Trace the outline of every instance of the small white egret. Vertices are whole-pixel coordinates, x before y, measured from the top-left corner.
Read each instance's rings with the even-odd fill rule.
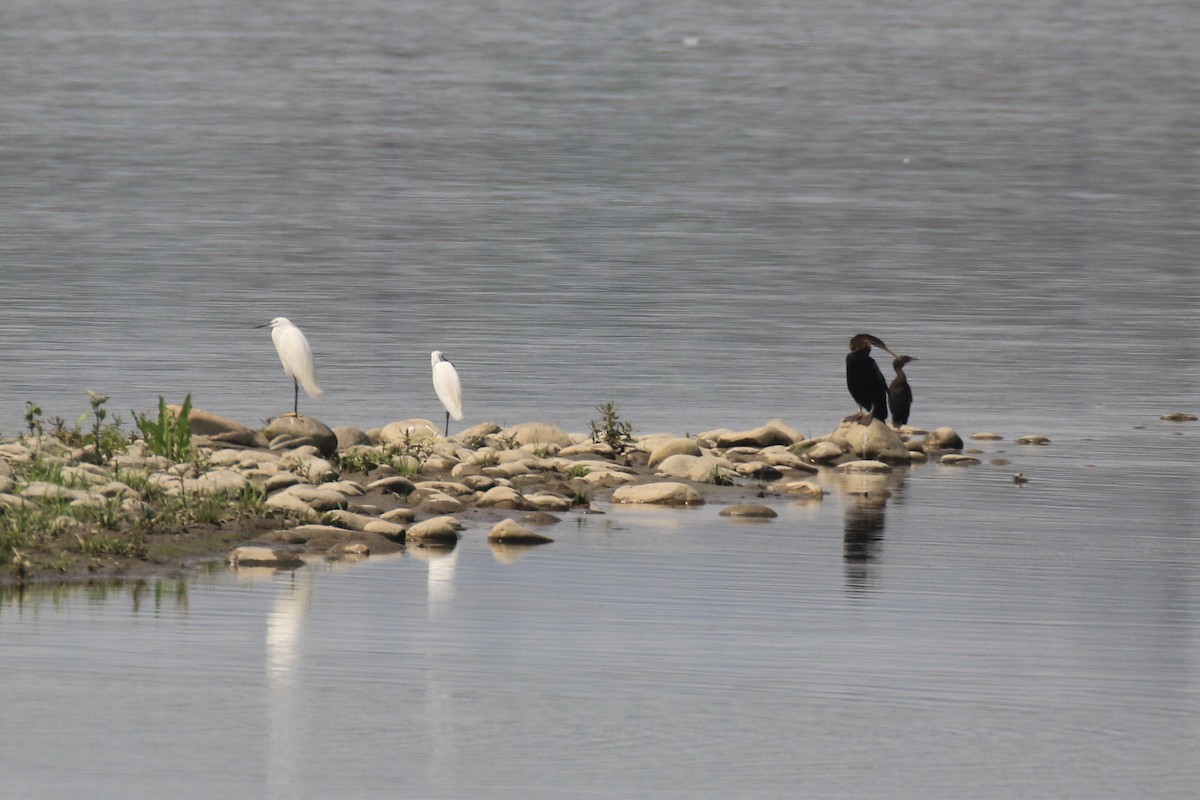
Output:
[[[449,421],[452,415],[455,421],[463,420],[461,386],[458,374],[452,363],[444,358],[440,351],[433,351],[431,355],[432,371],[432,379],[437,396],[446,410],[446,420],[445,435],[448,436]]]
[[[294,408],[291,416],[298,416],[298,395],[301,385],[309,397],[318,397],[324,393],[317,384],[314,361],[308,341],[300,329],[284,317],[276,317],[266,324],[254,327],[259,328],[270,327],[273,342],[286,373],[294,380]]]

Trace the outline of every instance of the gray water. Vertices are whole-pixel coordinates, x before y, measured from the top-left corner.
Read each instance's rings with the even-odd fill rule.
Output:
[[[287,409],[291,389],[260,323],[285,314],[309,334],[326,396],[300,405],[332,426],[441,415],[429,382],[429,350],[443,349],[463,375],[466,424],[546,419],[580,432],[609,399],[639,432],[753,427],[775,416],[816,435],[852,411],[840,368],[849,337],[863,329],[914,356],[915,424],[1004,434],[984,455],[1013,461],[964,471],[924,466],[907,474],[884,509],[838,495],[759,527],[729,526],[711,510],[570,518],[552,532],[558,542],[505,565],[473,530],[458,548],[451,581],[415,557],[255,580],[221,575],[188,586],[10,596],[0,615],[6,695],[0,783],[4,796],[212,796],[515,796],[1193,796],[1198,742],[1196,427],[1159,422],[1163,411],[1196,411],[1200,366],[1196,257],[1200,211],[1200,13],[1191,2],[1043,2],[635,3],[12,1],[0,9],[0,433],[20,432],[25,400],[72,421],[99,390],[122,415],[192,393],[198,405],[251,424]],[[1011,440],[1031,431],[1051,436],[1050,448],[1021,448]]]

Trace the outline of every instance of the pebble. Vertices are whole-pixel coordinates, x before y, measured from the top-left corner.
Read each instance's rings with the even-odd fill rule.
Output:
[[[462,527],[460,522],[453,516],[444,515],[431,518],[415,524],[408,529],[406,536],[407,542],[420,543],[451,543],[456,542],[459,536],[458,532]]]

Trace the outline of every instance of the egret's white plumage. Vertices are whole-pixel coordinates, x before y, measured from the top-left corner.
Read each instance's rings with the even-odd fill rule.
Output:
[[[446,410],[446,433],[448,437],[448,428],[450,417],[457,421],[463,420],[461,384],[457,372],[452,363],[445,359],[441,351],[433,351],[431,355],[432,377],[436,394]]]
[[[303,387],[307,395],[316,398],[324,393],[317,383],[314,360],[308,341],[300,329],[284,317],[278,317],[271,320],[267,325],[257,327],[270,327],[273,342],[286,373],[293,378],[295,387],[294,398],[294,413],[298,415],[298,395],[299,387]]]

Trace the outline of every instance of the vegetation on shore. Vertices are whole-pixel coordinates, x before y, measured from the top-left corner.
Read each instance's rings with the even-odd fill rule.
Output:
[[[120,415],[109,416],[106,396],[89,391],[90,410],[71,424],[60,418],[45,419],[39,405],[28,401],[24,416],[26,431],[14,440],[0,444],[0,570],[19,580],[34,572],[86,572],[114,559],[150,562],[189,554],[190,548],[178,541],[178,534],[193,528],[271,516],[264,506],[265,490],[249,483],[236,490],[188,491],[186,479],[205,472],[204,453],[192,449],[187,417],[191,407],[190,394],[180,414],[170,412],[161,396],[157,418],[134,413],[136,431],[126,430]],[[161,478],[164,474],[178,477],[178,487]]]

